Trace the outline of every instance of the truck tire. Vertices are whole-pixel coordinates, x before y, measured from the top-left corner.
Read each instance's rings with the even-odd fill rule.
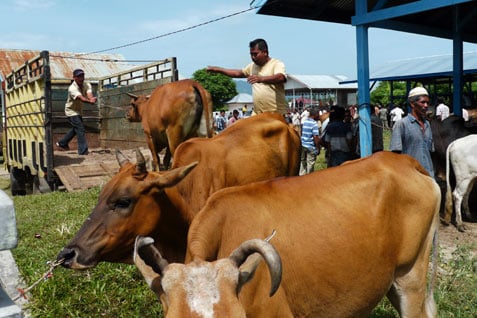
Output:
[[[10,169],[10,170],[11,192],[13,196],[24,195],[26,195],[26,176],[24,171],[20,169],[14,167]]]
[[[47,193],[52,192],[52,189],[48,183],[45,178],[38,177],[37,174],[35,177],[34,175],[33,185],[34,189],[33,192],[36,193]]]

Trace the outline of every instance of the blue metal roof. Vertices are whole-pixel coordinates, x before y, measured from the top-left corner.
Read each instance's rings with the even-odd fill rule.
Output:
[[[401,81],[425,78],[433,78],[452,77],[453,73],[453,57],[452,53],[447,55],[437,55],[406,59],[391,61],[377,67],[370,71],[370,81]],[[468,52],[463,54],[464,64],[463,75],[473,74],[477,74],[477,52]],[[358,82],[357,79],[353,79],[340,82],[343,84]]]
[[[358,0],[257,0],[252,3],[258,7],[257,13],[259,14],[297,18],[354,25],[364,25],[379,28],[451,39],[455,37],[453,15],[458,15],[458,26],[462,34],[462,41],[477,43],[477,24],[474,20],[477,16],[477,1],[467,0],[370,0],[366,1],[369,12],[363,15],[358,14],[355,10],[355,6]]]

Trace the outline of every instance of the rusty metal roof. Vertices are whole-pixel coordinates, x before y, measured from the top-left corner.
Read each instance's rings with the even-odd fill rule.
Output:
[[[129,64],[125,61],[123,56],[118,54],[88,54],[65,52],[49,52],[50,58],[50,65],[52,78],[60,80],[65,79],[69,80],[72,79],[72,73],[74,69],[79,68],[84,69],[87,79],[93,79],[121,72],[132,68],[138,65]],[[20,66],[29,60],[39,55],[41,51],[35,50],[22,50],[0,49],[0,73],[1,79],[5,79],[6,75],[12,72],[12,70]]]

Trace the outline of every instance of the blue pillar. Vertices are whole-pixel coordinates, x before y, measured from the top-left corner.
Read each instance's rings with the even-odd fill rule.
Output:
[[[368,25],[361,24],[356,26],[357,56],[357,63],[358,95],[359,110],[360,152],[361,157],[371,156],[372,150],[371,119],[370,118],[370,104],[369,81],[369,60],[368,37]],[[367,13],[367,0],[357,0],[355,3],[356,15],[358,16]]]
[[[463,70],[463,44],[461,31],[460,29],[459,10],[457,6],[454,6],[453,22],[454,26],[453,47],[453,106],[452,110],[454,114],[458,116],[462,116],[462,110],[463,82],[462,76]]]

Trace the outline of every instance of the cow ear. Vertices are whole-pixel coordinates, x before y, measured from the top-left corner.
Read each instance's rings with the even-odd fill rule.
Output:
[[[258,253],[254,253],[247,257],[247,258],[241,266],[240,265],[239,272],[239,281],[237,286],[238,288],[237,292],[239,293],[242,286],[244,285],[252,279],[258,266],[263,259],[261,255]]]
[[[135,264],[141,273],[150,288],[154,291],[159,299],[163,293],[161,282],[162,273],[168,265],[167,261],[163,258],[153,244],[154,240],[149,237],[142,237],[138,236],[135,242],[133,259]]]
[[[155,180],[151,181],[151,184],[149,185],[149,189],[153,187],[157,187],[161,189],[164,188],[171,187],[175,185],[183,179],[197,166],[198,162],[196,161],[186,166],[173,169],[165,172],[159,175]]]

